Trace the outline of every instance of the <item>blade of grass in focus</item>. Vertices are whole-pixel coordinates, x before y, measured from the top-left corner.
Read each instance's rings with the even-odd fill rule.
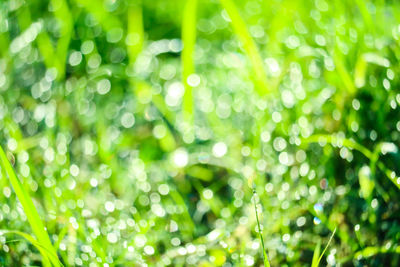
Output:
[[[185,90],[183,98],[183,105],[182,109],[185,122],[188,126],[192,126],[194,119],[194,111],[193,90],[192,86],[188,82],[188,77],[195,72],[194,61],[193,59],[196,40],[196,16],[197,0],[187,0],[183,10],[182,27],[182,40],[183,44],[182,57],[182,77]]]
[[[247,28],[246,25],[233,1],[231,0],[220,0],[223,7],[227,12],[231,20],[232,25],[234,32],[237,36],[239,40],[242,44],[245,52],[250,61],[255,75],[256,85],[256,89],[258,93],[262,96],[266,94],[268,89],[268,83],[264,66],[261,56],[258,49]]]
[[[30,196],[21,183],[17,177],[4,151],[0,145],[0,164],[6,173],[15,192],[22,206],[29,223],[37,239],[39,244],[45,248],[47,252],[51,254],[52,258],[49,258],[54,266],[61,266],[58,260],[57,255],[43,224]],[[55,257],[57,260],[52,260]]]
[[[320,240],[318,241],[316,249],[314,251],[313,260],[312,258],[312,263],[311,267],[318,267],[321,260],[326,251],[330,244],[336,231],[336,228],[335,228],[331,235],[327,244],[321,254],[320,255],[321,242]]]
[[[254,206],[255,210],[256,218],[257,223],[258,231],[259,236],[262,247],[263,253],[262,252],[264,264],[265,267],[270,267],[270,265],[266,251],[264,243],[264,241],[262,233],[261,227],[258,216],[258,213],[256,199],[256,192],[254,188],[253,190],[253,194]]]

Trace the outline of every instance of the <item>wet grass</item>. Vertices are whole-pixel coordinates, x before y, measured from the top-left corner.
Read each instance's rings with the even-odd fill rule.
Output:
[[[358,266],[399,266],[399,153],[400,127],[399,56],[399,3],[391,1],[277,1],[192,0],[166,1],[112,1],[53,0],[41,2],[4,1],[0,6],[0,230],[0,265],[90,266],[323,266],[353,265]]]

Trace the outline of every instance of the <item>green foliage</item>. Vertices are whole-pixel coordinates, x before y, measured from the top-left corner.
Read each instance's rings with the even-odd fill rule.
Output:
[[[320,263],[322,258],[330,244],[334,235],[336,231],[336,228],[335,228],[330,237],[327,244],[321,254],[320,253],[321,243],[320,239],[318,242],[313,255],[311,267],[318,267]]]
[[[191,75],[195,75],[194,57],[196,38],[196,20],[197,0],[187,0],[184,7],[182,23],[182,43],[183,47],[182,52],[182,74],[184,89],[185,90],[182,102],[183,103],[182,110],[185,121],[189,130],[193,128],[194,112],[193,89],[193,82],[189,81]]]
[[[44,246],[42,243],[38,242],[35,238],[28,234],[19,231],[5,230],[1,230],[2,234],[10,234],[17,235],[22,237],[28,241],[41,253],[42,257],[42,262],[44,266],[62,266],[62,265],[59,260],[57,255],[54,250],[53,247]]]
[[[9,233],[14,233],[22,236],[25,238],[38,248],[38,249],[47,263],[45,265],[49,266],[49,259],[53,264],[55,266],[60,266],[58,258],[43,224],[30,196],[16,176],[14,171],[8,160],[6,155],[0,146],[0,165],[8,177],[13,188],[24,210],[24,212],[35,235],[38,241],[37,241],[29,235],[18,231],[6,231]]]
[[[258,92],[261,96],[264,96],[270,88],[268,88],[268,84],[266,78],[264,66],[261,55],[260,55],[257,47],[248,31],[245,23],[241,17],[237,8],[232,0],[221,0],[222,5],[226,11],[231,21],[233,29],[238,38],[242,44],[244,50],[250,61],[252,65],[256,82],[256,88]]]
[[[0,3],[0,146],[0,266],[15,266],[349,266],[399,266],[400,212],[399,144],[400,138],[400,64],[399,1],[214,0],[142,1],[114,0],[51,0],[39,1],[5,0]]]
[[[257,203],[256,200],[257,196],[255,190],[253,192],[253,196],[255,212],[257,224],[258,232],[260,240],[263,253],[264,266],[270,267],[270,265],[267,254],[262,233],[262,229],[260,225],[258,213]]]

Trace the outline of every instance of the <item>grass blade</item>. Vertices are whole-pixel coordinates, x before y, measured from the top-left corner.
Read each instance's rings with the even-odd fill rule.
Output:
[[[22,206],[29,223],[38,241],[47,251],[53,255],[57,255],[56,251],[52,245],[49,237],[41,219],[34,205],[32,200],[27,192],[17,177],[4,151],[0,145],[0,164],[6,173],[15,192]],[[58,263],[52,261],[54,266],[62,266]]]
[[[54,63],[58,64],[55,66],[58,72],[57,78],[61,80],[65,75],[66,62],[69,46],[71,40],[73,29],[73,20],[68,4],[65,0],[50,0],[53,5],[59,7],[55,10],[54,14],[60,25],[60,34],[61,36],[57,42],[56,50],[55,51],[55,55],[58,60]]]
[[[340,53],[339,49],[336,49],[334,56],[334,60],[336,68],[336,70],[344,86],[349,94],[352,95],[356,92],[356,87],[349,72],[346,67],[345,63]]]
[[[127,45],[127,50],[130,64],[133,64],[143,48],[144,38],[143,17],[141,4],[140,3],[130,4],[128,11],[128,18],[127,16],[128,24]]]
[[[316,247],[313,254],[312,263],[311,267],[316,267],[318,266],[321,247],[321,240],[319,239]]]
[[[322,253],[320,255],[321,244],[321,240],[318,240],[317,246],[316,247],[314,251],[312,262],[312,263],[311,267],[318,267],[321,260],[323,256],[330,244],[336,231],[336,228],[335,228],[331,235],[329,240]]]
[[[266,94],[268,89],[268,83],[264,66],[261,56],[258,49],[247,28],[245,23],[240,14],[237,8],[232,0],[220,0],[223,7],[227,12],[231,20],[232,25],[234,32],[237,36],[239,40],[242,44],[245,52],[250,61],[255,75],[256,85],[257,92],[262,96]]]
[[[197,0],[187,0],[184,9],[183,13],[182,26],[182,37],[183,47],[181,59],[182,61],[182,77],[185,90],[183,100],[183,105],[182,107],[184,119],[186,124],[191,126],[193,124],[194,116],[193,112],[194,110],[193,105],[194,107],[193,95],[192,91],[193,89],[188,82],[188,77],[195,72],[194,62],[193,59],[196,40],[196,18]]]
[[[317,262],[315,266],[315,267],[319,266],[319,264],[322,258],[330,244],[333,238],[333,237],[335,234],[337,228],[335,228],[331,235],[327,244],[319,257]]]
[[[253,194],[254,206],[255,210],[256,218],[257,223],[258,231],[259,236],[263,251],[263,255],[264,265],[266,267],[270,267],[270,265],[266,251],[263,238],[260,222],[259,222],[257,206],[256,199],[256,192],[254,188],[253,190]]]
[[[19,231],[11,230],[7,230],[1,229],[3,230],[0,230],[1,234],[13,234],[18,235],[24,238],[28,241],[34,246],[38,249],[42,256],[43,264],[45,266],[51,266],[51,262],[54,266],[62,266],[62,265],[59,261],[58,256],[51,251],[50,251],[39,242],[32,236],[26,233]]]

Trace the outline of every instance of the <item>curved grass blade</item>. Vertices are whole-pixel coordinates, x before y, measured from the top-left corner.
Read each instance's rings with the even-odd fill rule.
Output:
[[[57,255],[56,251],[53,247],[47,232],[39,215],[33,202],[28,193],[23,186],[17,177],[4,151],[0,145],[0,164],[3,169],[7,175],[14,190],[22,206],[29,223],[38,241],[37,242],[53,255]],[[54,266],[61,266],[57,261],[52,262]]]
[[[53,251],[49,250],[39,242],[32,236],[26,233],[20,231],[12,230],[7,230],[1,229],[3,230],[0,230],[1,234],[13,234],[18,235],[22,237],[28,241],[34,246],[38,249],[42,256],[43,264],[45,266],[51,266],[51,262],[54,266],[63,266],[59,260],[57,256]]]

